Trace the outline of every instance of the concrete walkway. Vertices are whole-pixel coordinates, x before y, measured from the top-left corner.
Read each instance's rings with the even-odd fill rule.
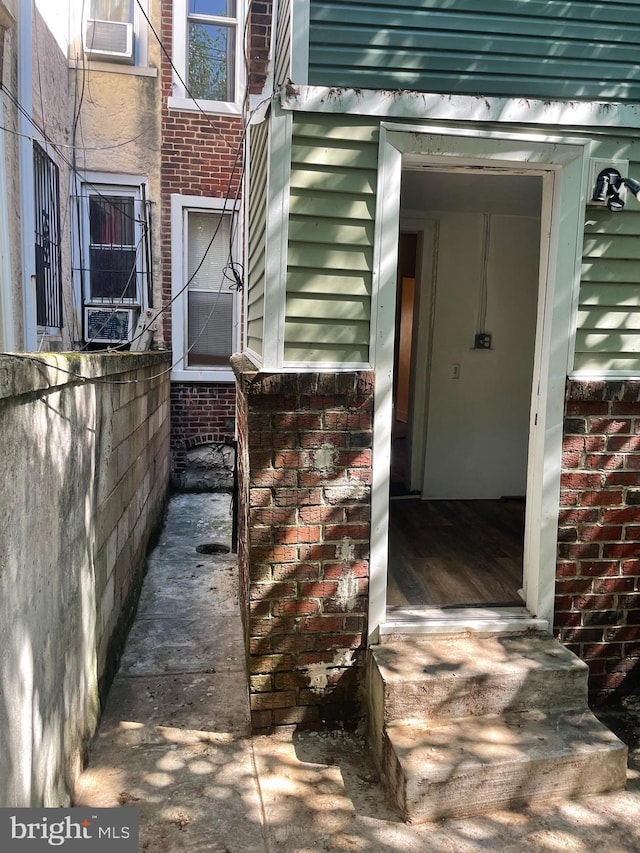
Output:
[[[351,733],[297,733],[291,728],[270,737],[250,737],[242,633],[237,594],[237,567],[234,554],[198,554],[197,545],[231,542],[230,497],[219,495],[178,495],[171,500],[166,527],[151,558],[139,608],[86,770],[77,784],[75,804],[96,807],[122,805],[140,809],[140,849],[152,853],[310,853],[325,851],[348,853],[391,851],[399,853],[528,853],[636,853],[640,848],[640,757],[637,740],[631,743],[627,790],[621,793],[512,812],[499,812],[476,818],[413,826],[402,823],[382,791],[363,739]]]

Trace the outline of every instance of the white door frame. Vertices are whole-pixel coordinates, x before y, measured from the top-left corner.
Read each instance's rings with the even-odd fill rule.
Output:
[[[386,622],[388,523],[397,262],[400,219],[400,194],[402,163],[448,170],[471,167],[521,173],[530,170],[544,177],[541,224],[542,246],[533,387],[537,392],[537,405],[532,406],[528,469],[524,586],[525,604],[532,615],[552,625],[553,617],[565,381],[573,355],[590,140],[556,136],[524,134],[465,128],[424,127],[383,122],[380,131],[373,280],[371,348],[375,379],[369,622],[369,642],[377,642],[380,626]]]

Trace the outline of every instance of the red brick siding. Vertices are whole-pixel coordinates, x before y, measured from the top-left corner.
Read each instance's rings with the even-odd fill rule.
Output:
[[[257,729],[288,723],[313,723],[353,719],[359,714],[358,695],[367,636],[373,383],[371,373],[272,375],[265,377],[244,372],[239,379],[238,404],[240,499],[240,556],[253,726]]]
[[[560,639],[588,663],[590,670],[590,691],[594,701],[601,702],[615,694],[630,692],[640,683],[640,382],[597,382],[583,383],[572,381],[568,383],[565,416],[556,591],[555,628]]]
[[[162,98],[161,197],[160,213],[162,266],[162,297],[164,305],[171,302],[171,224],[170,196],[176,194],[222,198],[229,197],[232,204],[238,194],[241,178],[242,161],[243,119],[238,116],[203,115],[199,112],[168,110],[168,99],[172,93],[172,69],[168,58],[163,52],[161,68]],[[183,470],[185,449],[197,442],[204,443],[210,435],[212,442],[223,441],[235,431],[229,429],[225,419],[235,416],[235,389],[233,385],[211,384],[173,384],[171,418],[172,426],[171,442],[173,471],[179,473]],[[251,92],[259,92],[266,78],[271,16],[271,0],[252,3],[250,24],[248,33],[250,72],[249,79]],[[171,54],[172,36],[172,0],[162,0],[161,36],[165,47]],[[171,310],[165,312],[162,326],[165,346],[171,347]]]
[[[180,474],[184,471],[186,454],[189,449],[200,444],[219,443],[231,443],[235,438],[235,386],[231,384],[171,383],[171,447],[172,475]]]
[[[263,0],[259,2],[254,1],[251,5],[251,17],[249,23],[247,55],[250,63],[248,87],[251,94],[261,94],[267,78],[268,69],[271,31],[272,0]]]

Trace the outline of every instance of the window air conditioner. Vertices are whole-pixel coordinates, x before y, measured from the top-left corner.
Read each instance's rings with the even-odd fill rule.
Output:
[[[133,25],[129,22],[108,21],[93,19],[88,19],[86,25],[84,43],[85,53],[92,58],[131,63],[133,62]]]
[[[85,307],[85,341],[89,343],[126,343],[130,341],[136,328],[138,309],[127,309],[104,307]]]

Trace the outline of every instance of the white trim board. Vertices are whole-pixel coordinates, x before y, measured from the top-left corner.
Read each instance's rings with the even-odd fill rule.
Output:
[[[296,81],[294,85],[290,84],[280,89],[280,102],[283,109],[307,112],[347,114],[385,118],[397,118],[446,121],[466,121],[500,123],[557,125],[563,127],[594,127],[601,133],[603,128],[640,128],[640,104],[564,101],[548,101],[520,98],[505,98],[413,92],[402,90],[371,90],[334,87],[308,86]]]
[[[289,201],[293,117],[291,113],[284,113],[275,102],[270,117],[268,148],[267,207],[265,277],[265,299],[263,323],[263,370],[281,370],[283,361],[288,243]]]
[[[542,230],[540,287],[532,407],[532,425],[529,453],[530,475],[527,498],[527,539],[525,543],[524,597],[530,614],[551,624],[553,615],[560,466],[565,383],[570,359],[575,306],[580,279],[580,264],[587,178],[589,140],[521,134],[407,126],[382,123],[380,134],[372,307],[372,357],[376,372],[374,430],[369,623],[370,639],[375,641],[386,618],[388,512],[396,283],[402,163],[466,168],[478,166],[502,170],[507,174],[524,170],[543,176]]]

